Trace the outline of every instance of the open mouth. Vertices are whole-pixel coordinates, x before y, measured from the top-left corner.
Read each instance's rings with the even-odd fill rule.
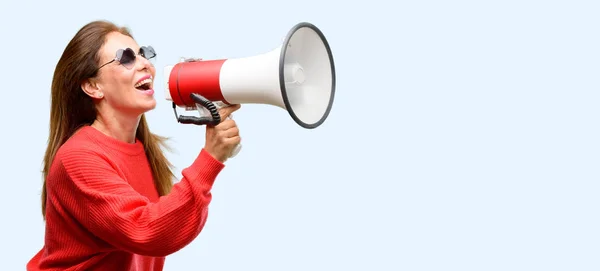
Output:
[[[135,84],[135,88],[142,91],[148,91],[146,90],[152,89],[152,77],[148,77],[148,78],[142,80]]]

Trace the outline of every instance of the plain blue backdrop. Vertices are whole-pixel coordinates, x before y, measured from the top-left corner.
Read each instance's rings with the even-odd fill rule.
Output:
[[[234,116],[240,126],[244,147],[237,157],[229,161],[215,184],[208,223],[196,241],[167,258],[167,270],[599,270],[599,154],[600,5],[595,1],[311,1],[3,1],[0,5],[0,69],[2,134],[1,169],[2,177],[0,255],[3,270],[23,270],[27,261],[43,246],[44,226],[40,210],[41,170],[48,132],[50,85],[54,68],[67,43],[82,25],[100,18],[130,27],[139,45],[152,45],[157,50],[158,87],[163,83],[162,67],[175,63],[183,56],[208,59],[245,57],[267,52],[280,45],[288,30],[298,22],[309,21],[322,29],[332,48],[337,72],[337,90],[332,114],[320,128],[308,131],[296,125],[282,108],[260,105],[245,105]],[[204,128],[177,124],[162,89],[157,87],[158,108],[147,115],[153,131],[169,137],[176,152],[168,153],[179,175],[204,145]]]

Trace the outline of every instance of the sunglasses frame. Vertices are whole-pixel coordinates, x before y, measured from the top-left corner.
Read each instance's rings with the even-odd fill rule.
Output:
[[[157,54],[152,46],[141,46],[138,53],[135,53],[130,47],[126,48],[117,50],[115,58],[108,62],[100,66],[96,71],[100,70],[103,67],[116,61],[121,65],[128,69],[131,69],[135,63],[138,55],[142,56],[148,60],[155,58]],[[132,59],[124,64],[121,60],[126,53],[131,55]],[[147,56],[148,53],[151,53],[151,55]]]

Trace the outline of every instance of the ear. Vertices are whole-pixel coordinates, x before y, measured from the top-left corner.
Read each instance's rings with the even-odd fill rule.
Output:
[[[92,79],[87,79],[83,81],[81,85],[81,89],[88,95],[93,98],[98,99],[99,99],[103,98],[103,94],[100,88],[96,82]]]

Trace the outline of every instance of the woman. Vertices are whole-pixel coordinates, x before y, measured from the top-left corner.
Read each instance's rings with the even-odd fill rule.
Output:
[[[206,127],[206,143],[195,160],[182,171],[182,179],[174,185],[170,164],[159,148],[165,139],[150,132],[143,114],[155,107],[153,84],[155,69],[149,60],[155,55],[152,48],[138,45],[127,30],[105,21],[96,21],[83,26],[68,44],[56,67],[52,85],[52,98],[49,142],[45,157],[42,211],[46,222],[45,245],[27,264],[27,270],[162,270],[166,256],[186,246],[200,233],[206,221],[213,183],[223,167],[228,155],[241,140],[235,121],[227,118],[239,105],[224,108],[220,113],[224,121],[213,127]]]

